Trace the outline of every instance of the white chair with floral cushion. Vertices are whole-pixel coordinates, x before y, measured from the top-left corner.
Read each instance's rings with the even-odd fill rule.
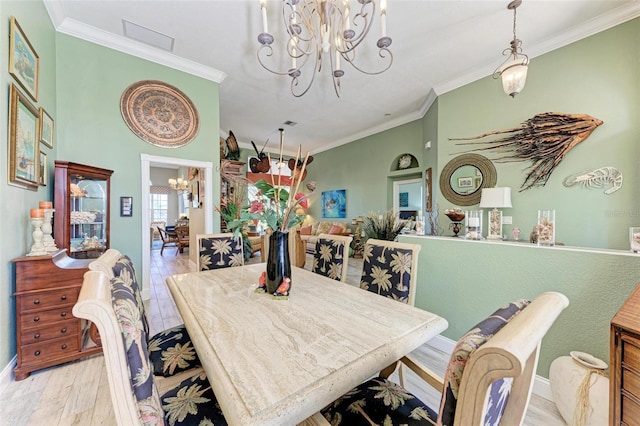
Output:
[[[414,306],[415,292],[415,285],[417,277],[418,257],[421,246],[416,244],[411,244],[373,239],[368,239],[364,247],[363,256],[363,266],[360,287],[373,292]]]
[[[204,424],[227,425],[206,375],[202,369],[192,370],[190,375],[180,375],[180,381],[176,383],[176,376],[167,379],[154,376],[148,355],[147,336],[144,325],[144,315],[140,308],[135,290],[129,281],[116,277],[110,279],[103,271],[88,271],[85,275],[78,299],[73,308],[74,316],[89,320],[95,324],[100,334],[105,360],[108,381],[116,420],[119,425],[181,425]]]
[[[188,370],[201,367],[201,364],[189,335],[184,325],[181,325],[164,330],[150,337],[148,341],[148,348],[153,368],[153,374],[160,376],[169,377]],[[127,283],[131,286],[141,314],[141,319],[146,335],[149,336],[150,331],[134,267],[128,256],[121,254],[117,249],[109,249],[88,265],[90,270],[104,272],[109,279],[117,278]]]
[[[342,236],[327,234],[320,234],[317,239],[312,268],[312,272],[343,282],[346,282],[349,254],[349,247],[353,237],[347,236]]]
[[[389,367],[377,377],[362,384],[323,409],[322,414],[332,426],[404,425],[494,426],[522,424],[530,398],[542,339],[560,314],[568,305],[568,299],[560,293],[548,292],[540,295],[531,303],[525,300],[518,300],[498,310],[474,327],[459,340],[454,350],[444,379],[431,371],[409,356],[403,357],[399,363],[408,366],[426,383],[443,392],[439,408],[428,406],[418,398],[400,386],[388,380],[396,365]]]
[[[196,235],[196,242],[198,253],[196,265],[197,271],[203,271],[229,267],[234,267],[243,266],[244,262],[243,240],[241,236],[235,238],[233,233],[221,233],[217,234],[200,234]]]

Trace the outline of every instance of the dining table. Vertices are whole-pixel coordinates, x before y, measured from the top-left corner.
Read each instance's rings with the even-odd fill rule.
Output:
[[[289,298],[284,300],[256,291],[261,273],[266,270],[264,262],[250,265],[174,275],[166,279],[168,286],[227,421],[231,425],[267,425],[328,424],[318,412],[325,406],[448,328],[448,322],[438,315],[320,275],[298,267],[291,267],[291,285]]]

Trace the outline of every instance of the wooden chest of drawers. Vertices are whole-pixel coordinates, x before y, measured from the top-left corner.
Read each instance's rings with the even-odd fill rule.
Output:
[[[640,285],[622,306],[611,321],[611,335],[610,358],[611,367],[610,376],[610,425],[640,425]]]
[[[14,259],[16,279],[16,293],[17,366],[14,371],[16,381],[24,379],[33,371],[59,364],[92,354],[100,352],[101,348],[91,341],[87,335],[90,324],[72,315],[72,308],[77,299],[89,261],[70,259],[64,249],[51,256],[25,257]]]

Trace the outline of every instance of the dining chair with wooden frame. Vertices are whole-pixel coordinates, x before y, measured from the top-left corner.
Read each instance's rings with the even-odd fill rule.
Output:
[[[379,377],[370,380],[353,389],[321,411],[331,425],[410,424],[465,426],[506,425],[521,425],[530,400],[542,340],[560,314],[570,303],[562,293],[548,292],[540,295],[531,302],[521,299],[508,304],[501,308],[469,330],[458,342],[454,349],[444,378],[433,372],[409,355],[381,372]],[[440,407],[430,407],[402,387],[388,380],[398,364],[407,366],[429,385],[442,392]]]
[[[319,234],[317,239],[313,262],[311,270],[315,273],[325,276],[338,281],[345,282],[347,276],[350,244],[352,240],[352,236],[347,236],[328,234]]]

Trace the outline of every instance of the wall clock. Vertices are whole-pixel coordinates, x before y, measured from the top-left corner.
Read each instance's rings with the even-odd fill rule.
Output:
[[[153,145],[168,148],[177,148],[187,145],[197,136],[199,129],[199,118],[198,113],[193,103],[185,94],[175,87],[161,81],[145,80],[134,83],[125,90],[121,98],[121,111],[123,119],[132,132],[141,139]]]

